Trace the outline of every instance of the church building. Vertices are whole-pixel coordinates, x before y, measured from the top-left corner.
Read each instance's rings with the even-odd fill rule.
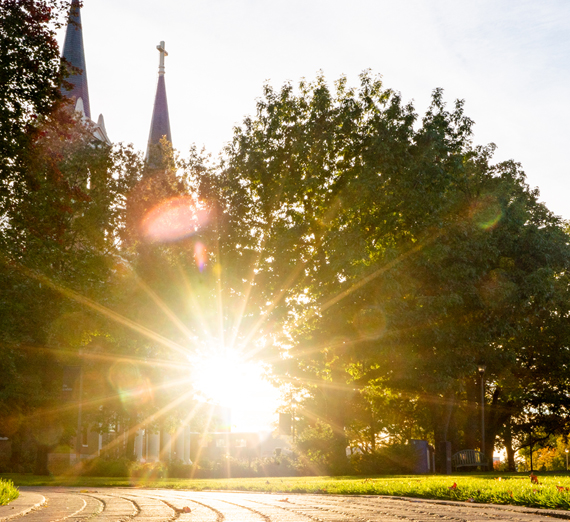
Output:
[[[83,115],[84,119],[93,123],[93,133],[96,139],[111,146],[105,127],[103,115],[100,114],[96,123],[92,121],[88,88],[87,73],[83,41],[83,35],[81,23],[81,16],[79,0],[72,0],[71,8],[64,43],[62,56],[67,62],[70,67],[67,82],[71,84],[72,88],[64,93],[75,102],[75,110]]]
[[[83,32],[81,22],[81,9],[79,0],[72,0],[70,13],[64,41],[62,56],[70,66],[67,81],[72,87],[63,93],[75,102],[75,110],[81,114],[86,121],[90,121],[94,126],[94,135],[96,139],[111,146],[105,126],[103,115],[101,113],[96,122],[92,120],[88,86],[87,71],[83,40]],[[172,143],[165,80],[165,58],[168,54],[165,48],[165,43],[163,40],[157,47],[159,54],[158,80],[150,128],[146,157],[148,162],[152,148],[157,145],[164,136],[168,142]]]
[[[93,134],[95,139],[108,145],[112,145],[106,130],[103,115],[99,115],[97,122],[92,121],[87,75],[87,71],[83,39],[83,31],[81,23],[81,9],[79,0],[72,0],[69,18],[64,41],[62,56],[68,64],[70,74],[67,80],[71,87],[63,93],[75,102],[75,110],[81,114],[83,119],[93,125]],[[135,452],[138,459],[147,461],[168,460],[172,459],[190,463],[190,433],[188,427],[183,427],[174,435],[163,433],[147,433],[143,430],[138,430],[135,441]],[[145,160],[152,166],[152,151],[164,137],[171,143],[171,134],[165,82],[165,58],[167,54],[164,41],[157,46],[159,58],[158,81]],[[84,427],[81,440],[75,444],[80,447],[81,458],[97,456],[107,447],[117,449],[117,437],[125,435],[114,431],[108,434],[102,435]],[[65,383],[64,387],[71,387],[74,383]]]
[[[137,430],[135,441],[135,452],[137,460],[150,462],[174,460],[189,464],[201,458],[214,459],[229,456],[237,458],[259,458],[274,455],[277,448],[287,446],[287,442],[272,437],[270,432],[260,433],[231,433],[230,411],[226,408],[202,403],[197,409],[204,409],[203,414],[211,420],[210,425],[221,431],[202,433],[191,433],[189,426],[182,426],[174,433],[152,433],[144,429]],[[75,102],[75,109],[87,121],[92,123],[94,138],[111,146],[105,127],[103,116],[99,116],[96,123],[92,120],[87,78],[87,72],[81,23],[81,12],[79,0],[72,0],[70,15],[62,55],[70,67],[69,82],[72,88],[64,93]],[[168,54],[163,40],[157,47],[159,54],[158,79],[145,159],[150,168],[158,166],[160,158],[155,155],[161,153],[159,145],[164,138],[172,143],[165,79],[165,58]],[[81,423],[81,402],[77,393],[78,404],[78,425],[82,425],[81,441],[75,441],[76,453],[82,458],[90,458],[105,454],[115,456],[121,455],[126,445],[126,434],[124,428],[117,426],[108,433],[102,434]],[[77,382],[77,377],[74,382],[64,382],[64,389],[73,392]],[[75,455],[68,455],[72,462]]]

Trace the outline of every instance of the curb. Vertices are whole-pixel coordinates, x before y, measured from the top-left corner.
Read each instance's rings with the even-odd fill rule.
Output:
[[[42,494],[24,491],[20,491],[19,497],[5,506],[0,506],[0,522],[5,522],[14,518],[25,515],[31,511],[40,507],[46,503],[46,499]]]

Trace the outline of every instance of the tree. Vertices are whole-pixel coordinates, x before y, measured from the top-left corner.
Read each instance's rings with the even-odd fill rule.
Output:
[[[1,0],[0,5],[0,18],[2,22],[0,29],[0,185],[0,199],[9,197],[9,184],[21,171],[21,154],[31,143],[37,130],[37,119],[49,115],[62,100],[60,89],[63,79],[63,74],[56,37],[56,31],[67,11],[67,2],[59,0]]]
[[[30,419],[29,413],[44,403],[45,391],[55,389],[54,374],[45,371],[46,352],[36,345],[36,332],[45,332],[45,324],[50,315],[49,303],[53,295],[48,288],[38,292],[41,285],[20,270],[18,257],[13,257],[14,250],[22,246],[20,237],[14,237],[15,221],[13,190],[26,178],[27,162],[30,158],[30,149],[41,132],[39,122],[50,115],[62,101],[60,88],[63,78],[55,32],[65,12],[66,2],[26,0],[22,1],[1,0],[0,8],[0,116],[0,245],[2,254],[0,272],[4,291],[0,304],[2,312],[1,342],[3,381],[0,387],[0,415],[2,419],[2,433],[12,436],[12,458],[15,463],[20,458],[19,443],[22,438],[13,434],[24,434],[23,423]],[[17,247],[11,243],[16,239]],[[46,434],[51,430],[43,429]]]
[[[494,401],[502,397],[501,377],[521,366],[512,339],[521,339],[531,328],[530,318],[544,309],[551,318],[557,316],[556,302],[544,293],[569,266],[568,238],[559,219],[538,202],[538,193],[529,189],[519,166],[513,162],[491,165],[494,146],[476,147],[472,144],[472,121],[464,115],[462,101],[448,112],[440,90],[435,90],[431,106],[420,123],[411,105],[403,105],[398,94],[383,89],[381,81],[364,73],[359,90],[349,89],[342,78],[332,93],[321,76],[312,85],[302,81],[296,94],[291,84],[276,92],[267,86],[255,117],[246,119],[226,151],[225,168],[216,177],[201,181],[205,198],[216,186],[220,244],[217,260],[225,269],[223,276],[228,304],[247,298],[247,307],[230,305],[248,318],[246,339],[262,338],[289,362],[281,365],[283,378],[295,384],[306,398],[304,417],[328,424],[336,440],[335,460],[341,465],[351,428],[362,422],[347,405],[358,398],[369,418],[369,433],[413,434],[405,427],[416,420],[415,431],[437,442],[453,437],[457,444],[473,444],[471,420],[477,401],[475,381],[477,361],[485,360],[490,371],[489,380],[495,388]],[[393,423],[394,411],[379,410],[369,398],[383,396],[401,411],[409,411],[414,418]],[[500,426],[510,417],[491,407],[495,422],[489,426],[486,453],[490,453]],[[560,335],[555,346],[541,348],[544,354],[567,343],[567,336]]]
[[[4,221],[0,237],[2,263],[0,271],[6,289],[1,302],[0,341],[3,363],[10,378],[1,384],[0,406],[4,420],[3,427],[15,446],[24,435],[45,433],[46,424],[51,423],[54,427],[51,445],[56,444],[62,433],[63,421],[56,406],[61,394],[61,365],[75,360],[73,355],[95,335],[105,331],[101,318],[86,304],[90,301],[103,304],[112,298],[105,288],[111,277],[118,251],[118,231],[124,212],[124,197],[132,181],[132,172],[121,163],[129,153],[122,150],[113,151],[105,145],[94,141],[90,125],[80,120],[68,105],[62,104],[48,116],[39,119],[37,136],[21,156],[22,175],[10,188],[10,197],[4,201]],[[40,449],[48,443],[37,439]]]
[[[331,312],[331,303],[356,279],[365,275],[366,267],[362,260],[368,258],[366,234],[375,229],[393,239],[395,217],[389,203],[380,197],[369,209],[379,219],[363,215],[360,203],[367,195],[375,197],[383,191],[379,171],[397,169],[392,155],[397,151],[405,152],[415,119],[412,108],[402,106],[399,97],[382,89],[379,81],[363,75],[360,93],[347,88],[345,79],[338,82],[337,98],[333,98],[322,77],[313,85],[302,83],[298,97],[289,84],[278,93],[266,87],[264,99],[258,103],[258,118],[246,120],[227,152],[226,168],[214,182],[221,184],[219,206],[220,234],[219,260],[222,266],[229,266],[225,260],[232,256],[235,260],[224,273],[227,301],[234,303],[246,295],[248,305],[243,314],[252,328],[258,328],[249,337],[267,337],[276,346],[287,347],[289,335],[296,334],[293,343],[300,352],[298,374],[304,387],[321,396],[327,422],[332,426],[336,437],[336,460],[342,461],[346,445],[344,410],[337,402],[349,400],[352,394],[349,386],[352,343],[341,342],[352,334],[349,319],[355,296],[345,300]],[[377,154],[374,145],[384,152],[391,146],[390,154]],[[266,325],[260,326],[264,318],[269,318]],[[243,310],[238,304],[233,310]]]

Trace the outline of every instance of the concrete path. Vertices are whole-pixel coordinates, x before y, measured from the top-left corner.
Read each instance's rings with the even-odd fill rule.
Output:
[[[442,501],[434,501],[376,496],[353,496],[270,494],[231,492],[202,492],[124,488],[98,488],[94,489],[39,487],[31,488],[21,487],[20,498],[6,506],[0,507],[0,522],[54,522],[58,521],[75,522],[168,522],[172,521],[187,522],[386,522],[406,521],[421,522],[484,522],[491,521],[528,522],[551,521],[555,518],[570,520],[570,511],[560,511]]]

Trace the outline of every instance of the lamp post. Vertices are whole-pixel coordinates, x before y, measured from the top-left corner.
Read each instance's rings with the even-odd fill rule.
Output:
[[[567,448],[565,449],[566,457],[566,471],[568,471],[568,457],[569,449]]]
[[[76,465],[80,464],[81,460],[81,453],[83,432],[82,423],[82,406],[83,384],[83,362],[82,358],[84,349],[80,348],[78,353],[80,362],[79,377],[78,404],[78,419],[77,423],[76,446]]]
[[[486,364],[478,364],[478,371],[480,375],[481,379],[481,449],[482,453],[485,453],[485,430],[484,407],[484,376],[486,368]]]

